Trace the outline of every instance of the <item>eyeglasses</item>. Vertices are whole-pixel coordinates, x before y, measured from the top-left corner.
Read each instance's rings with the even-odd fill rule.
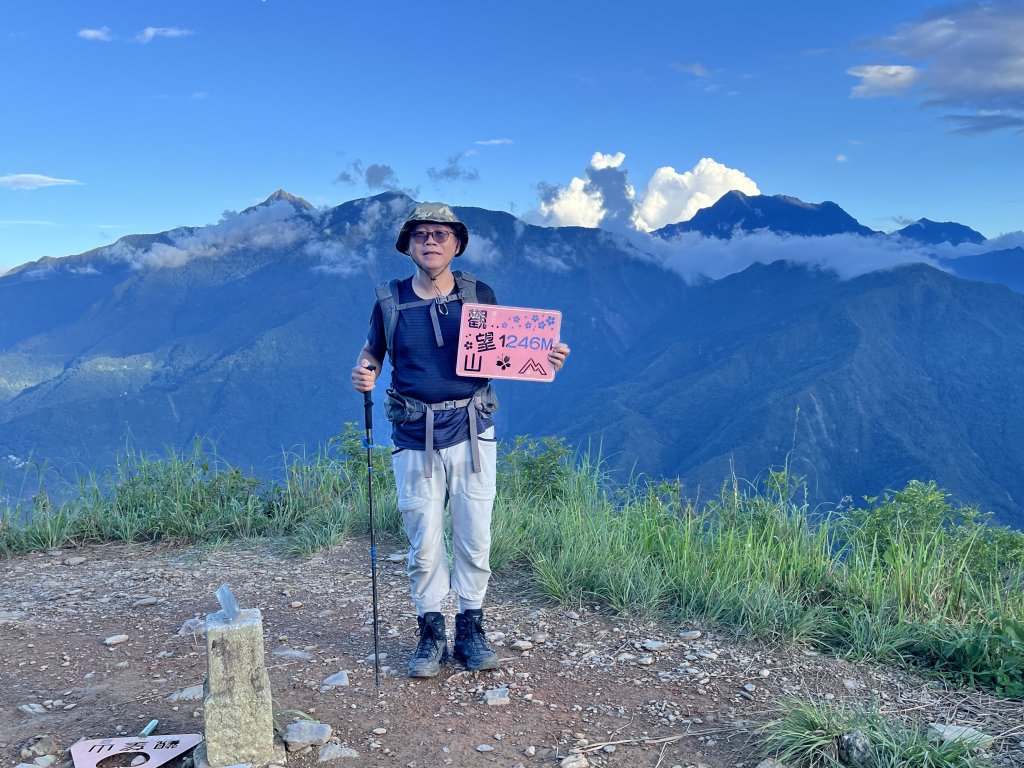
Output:
[[[428,237],[432,237],[437,244],[445,244],[449,238],[456,234],[449,230],[435,230],[433,231],[414,231],[409,236],[417,243],[422,245],[427,241]]]

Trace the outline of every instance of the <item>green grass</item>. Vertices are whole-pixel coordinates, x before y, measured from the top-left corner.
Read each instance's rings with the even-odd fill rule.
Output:
[[[989,760],[973,754],[971,745],[961,741],[942,742],[929,739],[927,733],[920,728],[884,718],[876,709],[861,709],[810,702],[794,698],[781,703],[780,710],[783,714],[760,728],[764,746],[782,762],[794,768],[843,768],[851,763],[849,754],[842,754],[844,736],[857,732],[868,740],[870,747],[865,755],[858,755],[862,768],[979,768],[990,765]]]
[[[954,683],[1012,696],[1024,696],[1024,534],[992,525],[977,509],[955,507],[935,484],[912,482],[906,488],[825,517],[807,508],[802,483],[784,468],[767,471],[756,485],[728,479],[717,497],[699,505],[681,495],[678,483],[629,482],[625,487],[609,484],[599,460],[573,455],[559,440],[520,438],[502,451],[493,524],[492,567],[526,569],[540,595],[566,603],[599,602],[617,611],[704,622],[766,639],[804,643],[845,657],[911,664]],[[276,540],[293,556],[306,556],[368,531],[367,464],[360,430],[352,424],[317,457],[285,456],[282,481],[265,482],[210,459],[197,444],[191,454],[155,460],[129,456],[114,475],[87,479],[62,504],[54,504],[43,490],[21,507],[0,512],[0,554],[8,556],[41,549],[103,541],[165,541],[215,545],[231,539]],[[402,531],[387,451],[373,452],[375,518],[378,535],[401,541]]]

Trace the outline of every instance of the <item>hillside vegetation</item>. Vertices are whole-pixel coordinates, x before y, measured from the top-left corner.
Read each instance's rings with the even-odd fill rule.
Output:
[[[699,620],[755,636],[800,643],[845,657],[907,664],[959,685],[976,687],[1007,696],[1024,696],[1024,534],[991,524],[978,509],[953,506],[937,486],[914,481],[900,490],[826,513],[807,506],[804,485],[784,467],[767,470],[756,484],[728,478],[716,497],[699,504],[682,496],[678,484],[637,480],[620,487],[607,483],[599,459],[573,455],[561,440],[521,438],[503,450],[494,520],[493,567],[526,569],[538,593],[558,601],[596,600],[615,611]],[[26,504],[0,510],[0,552],[8,557],[41,549],[103,541],[206,543],[213,546],[231,539],[274,538],[292,555],[304,557],[368,530],[367,460],[360,430],[352,423],[320,456],[290,458],[281,481],[265,481],[219,463],[197,443],[192,453],[159,460],[130,456],[114,474],[83,481],[65,502],[54,502],[55,492],[43,488]],[[377,532],[386,536],[402,536],[386,451],[373,454]]]

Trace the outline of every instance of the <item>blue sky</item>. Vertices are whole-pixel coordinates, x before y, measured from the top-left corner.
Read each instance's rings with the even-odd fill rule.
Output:
[[[210,224],[283,188],[322,207],[396,188],[424,198],[508,211],[538,223],[606,225],[617,201],[631,207],[634,226],[646,230],[690,215],[729,188],[837,202],[869,228],[891,230],[920,217],[963,222],[990,237],[1024,228],[1024,2],[940,5],[927,2],[697,2],[569,3],[394,2],[362,3],[287,0],[0,2],[0,271],[40,257],[76,254],[131,234]]]

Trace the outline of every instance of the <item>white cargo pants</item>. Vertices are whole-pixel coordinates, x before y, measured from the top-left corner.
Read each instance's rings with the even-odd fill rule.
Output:
[[[490,525],[495,492],[496,468],[496,444],[493,426],[479,434],[480,472],[473,473],[470,441],[430,452],[404,449],[393,454],[392,462],[397,488],[399,507],[410,546],[407,565],[412,600],[419,614],[439,610],[450,589],[454,589],[462,610],[482,607],[490,574],[489,557],[491,537]],[[452,524],[452,564],[450,569],[444,538],[444,513],[446,497]],[[433,477],[424,477],[427,461],[433,462]]]

